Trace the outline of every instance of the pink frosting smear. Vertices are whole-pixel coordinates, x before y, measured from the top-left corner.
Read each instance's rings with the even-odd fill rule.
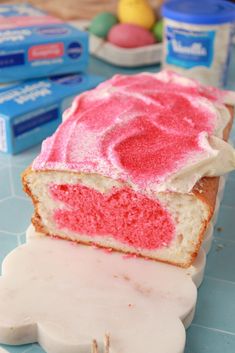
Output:
[[[222,93],[218,89],[206,88],[188,79],[188,84],[183,84],[177,75],[166,71],[164,75],[144,73],[132,76],[115,75],[112,79],[99,85],[96,89],[78,96],[74,101],[72,106],[65,114],[65,120],[51,137],[44,141],[41,152],[34,162],[32,168],[36,170],[66,170],[100,174],[114,179],[132,183],[137,189],[141,189],[158,185],[173,173],[179,171],[195,157],[205,154],[205,149],[200,141],[203,134],[208,135],[212,134],[216,127],[217,119],[216,113],[202,102],[219,101]]]
[[[168,245],[171,241],[175,233],[174,225],[170,215],[161,205],[157,200],[153,200],[139,193],[135,192],[130,188],[126,187],[122,188],[112,188],[109,193],[104,194],[93,189],[79,184],[73,185],[69,184],[61,185],[53,184],[49,187],[51,195],[54,200],[62,202],[65,207],[55,209],[53,217],[58,228],[63,230],[65,229],[82,234],[93,236],[111,236],[116,240],[133,247],[143,249],[155,249]]]

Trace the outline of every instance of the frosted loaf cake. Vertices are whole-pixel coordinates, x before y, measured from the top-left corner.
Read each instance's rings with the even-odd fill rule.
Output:
[[[44,141],[41,153],[24,173],[23,178],[24,189],[32,198],[35,208],[32,221],[37,231],[82,243],[95,245],[162,261],[188,268],[197,254],[208,224],[213,214],[218,186],[219,176],[235,168],[235,151],[226,141],[232,124],[234,97],[232,93],[202,86],[194,81],[169,72],[164,71],[157,74],[144,73],[132,76],[117,75],[88,93],[78,96],[64,116],[64,121],[53,135]]]

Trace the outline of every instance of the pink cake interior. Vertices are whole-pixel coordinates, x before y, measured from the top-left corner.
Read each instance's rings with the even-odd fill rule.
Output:
[[[134,191],[128,187],[120,188],[114,188],[105,195],[95,190],[79,184],[73,185],[70,184],[64,185],[51,184],[49,188],[52,198],[63,203],[64,207],[56,209],[53,216],[56,224],[59,229],[72,231],[91,236],[101,236],[106,235],[135,248],[148,249],[156,249],[169,244],[174,237],[175,229],[173,221],[170,215],[165,208],[163,208],[159,202]]]

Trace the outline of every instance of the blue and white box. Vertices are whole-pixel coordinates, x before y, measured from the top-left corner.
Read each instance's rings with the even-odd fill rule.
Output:
[[[27,4],[20,4],[18,5],[0,5],[0,83],[64,74],[82,72],[87,68],[88,60],[88,34],[76,28]]]
[[[62,113],[70,106],[73,99],[76,95],[86,90],[93,88],[99,83],[103,81],[103,77],[85,74],[74,74],[72,75],[58,76],[52,78],[28,81],[21,83],[17,83],[13,85],[2,86],[0,90],[0,152],[16,154],[30,147],[39,143],[54,132],[62,120]]]

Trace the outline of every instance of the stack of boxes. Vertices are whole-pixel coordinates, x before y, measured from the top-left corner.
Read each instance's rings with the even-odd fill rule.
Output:
[[[74,27],[31,6],[27,4],[21,5],[0,5],[0,152],[15,154],[40,142],[54,131],[61,121],[62,112],[68,107],[75,96],[85,90],[93,88],[102,81],[102,77],[91,75],[85,73],[88,63],[88,35]]]

